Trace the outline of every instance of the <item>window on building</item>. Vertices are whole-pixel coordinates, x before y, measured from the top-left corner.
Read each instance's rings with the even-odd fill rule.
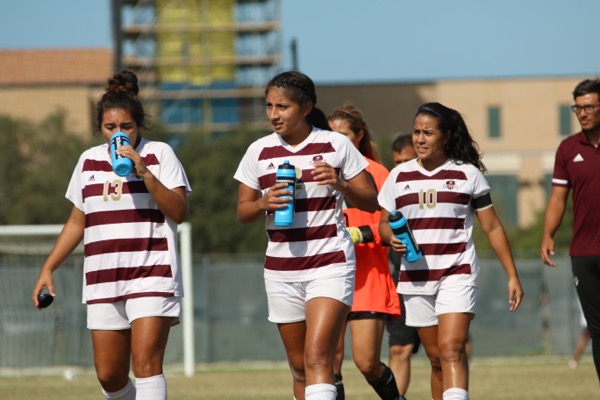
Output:
[[[501,114],[499,106],[488,106],[488,136],[491,138],[499,138],[501,135],[501,129],[500,118]]]
[[[572,132],[572,127],[571,129],[572,121],[571,119],[573,114],[570,108],[570,105],[562,104],[559,109],[559,127],[561,136],[569,136]]]

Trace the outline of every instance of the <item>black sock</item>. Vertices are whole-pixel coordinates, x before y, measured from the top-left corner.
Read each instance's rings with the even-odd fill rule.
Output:
[[[334,384],[336,388],[337,392],[336,400],[345,400],[345,389],[343,383],[342,376],[341,372],[340,374],[334,374],[334,378],[335,380]]]
[[[385,366],[385,370],[380,378],[373,382],[369,382],[370,386],[371,385],[382,400],[397,400],[400,396],[393,373],[389,367]]]

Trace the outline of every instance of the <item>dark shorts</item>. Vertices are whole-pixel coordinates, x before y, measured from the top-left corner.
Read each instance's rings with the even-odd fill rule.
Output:
[[[390,315],[385,313],[375,312],[350,312],[347,317],[348,322],[349,321],[354,320],[375,319],[389,319]]]
[[[417,353],[419,348],[420,342],[417,329],[406,325],[405,320],[405,307],[401,295],[399,295],[402,315],[400,317],[388,320],[386,326],[388,333],[388,346],[414,344],[413,353]]]

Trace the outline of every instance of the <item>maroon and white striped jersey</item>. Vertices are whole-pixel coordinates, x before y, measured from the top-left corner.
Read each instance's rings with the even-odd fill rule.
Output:
[[[286,228],[274,226],[274,214],[269,213],[266,218],[266,226],[268,243],[265,260],[265,278],[275,281],[294,282],[312,280],[320,277],[340,275],[349,268],[355,270],[355,255],[352,241],[346,230],[342,212],[343,202],[343,195],[328,185],[318,185],[313,179],[311,172],[317,162],[324,161],[336,169],[343,180],[348,180],[359,174],[369,164],[345,135],[315,128],[306,140],[294,147],[286,143],[279,134],[274,133],[259,139],[250,145],[239,165],[234,178],[243,184],[264,194],[275,184],[275,174],[278,166],[288,159],[296,168],[297,175],[294,225]]]
[[[66,196],[73,204],[85,213],[83,302],[90,304],[115,302],[130,298],[150,296],[181,297],[183,293],[177,246],[177,225],[161,212],[141,179],[132,174],[122,178],[113,172],[107,143],[86,150],[82,155],[72,175]],[[169,189],[184,187],[187,192],[191,191],[184,169],[173,151],[167,144],[143,139],[137,148],[149,170]]]
[[[409,263],[402,259],[398,288],[398,292],[408,294],[434,294],[442,281],[446,285],[456,284],[477,286],[479,269],[479,265],[472,238],[474,211],[474,200],[489,193],[490,189],[488,182],[477,168],[470,164],[458,164],[449,160],[433,171],[428,171],[420,166],[416,159],[396,166],[390,173],[378,197],[381,207],[389,211],[400,210],[407,219],[416,240],[425,256],[415,262]],[[491,207],[491,202],[486,202],[480,209]]]

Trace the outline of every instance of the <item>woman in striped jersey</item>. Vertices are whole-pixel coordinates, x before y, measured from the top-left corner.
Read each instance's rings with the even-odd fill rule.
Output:
[[[353,243],[345,225],[342,211],[344,198],[360,209],[373,212],[378,209],[375,190],[365,171],[367,163],[349,139],[342,135],[330,131],[325,115],[315,107],[317,99],[312,79],[294,70],[276,75],[268,84],[266,90],[266,114],[275,132],[250,144],[234,176],[239,183],[237,214],[240,223],[252,223],[266,215],[266,228],[268,240],[264,269],[265,286],[268,300],[269,320],[276,323],[285,348],[292,374],[294,395],[297,400],[334,400],[336,396],[333,373],[333,359],[339,336],[352,303],[354,286],[355,256]],[[273,212],[288,203],[290,191],[282,188],[287,184],[274,182],[277,166],[287,160],[296,168],[295,218],[292,227],[275,226]]]
[[[439,103],[426,103],[418,109],[415,117],[412,138],[418,158],[401,164],[392,170],[378,197],[382,210],[380,233],[392,250],[404,255],[405,247],[393,234],[388,223],[390,212],[398,209],[404,214],[425,257],[411,263],[402,260],[397,290],[405,298],[406,324],[418,328],[420,338],[432,366],[431,386],[433,400],[468,400],[468,362],[465,350],[470,322],[475,314],[479,267],[472,237],[474,215],[478,219],[484,232],[508,277],[508,299],[510,312],[516,310],[521,303],[523,292],[506,234],[493,208],[489,186],[482,173],[486,171],[476,144],[472,138],[460,113]]]
[[[83,300],[87,305],[88,327],[91,331],[96,371],[105,399],[167,399],[167,387],[162,365],[170,328],[179,321],[180,299],[183,295],[177,243],[177,225],[185,220],[187,213],[187,195],[191,190],[183,168],[172,149],[165,143],[151,141],[141,136],[141,130],[146,127],[144,109],[138,97],[138,83],[136,75],[129,71],[122,71],[109,79],[107,87],[96,108],[96,128],[106,142],[88,149],[81,155],[72,175],[66,196],[73,204],[71,213],[51,252],[43,265],[32,294],[34,305],[39,306],[37,297],[43,288],[48,288],[51,295],[55,296],[53,273],[82,240],[84,244],[84,273]],[[122,145],[116,153],[133,161],[133,171],[124,177],[114,172],[108,143],[113,134],[119,131],[125,133],[132,145]],[[135,387],[129,378],[130,364],[135,378]]]

